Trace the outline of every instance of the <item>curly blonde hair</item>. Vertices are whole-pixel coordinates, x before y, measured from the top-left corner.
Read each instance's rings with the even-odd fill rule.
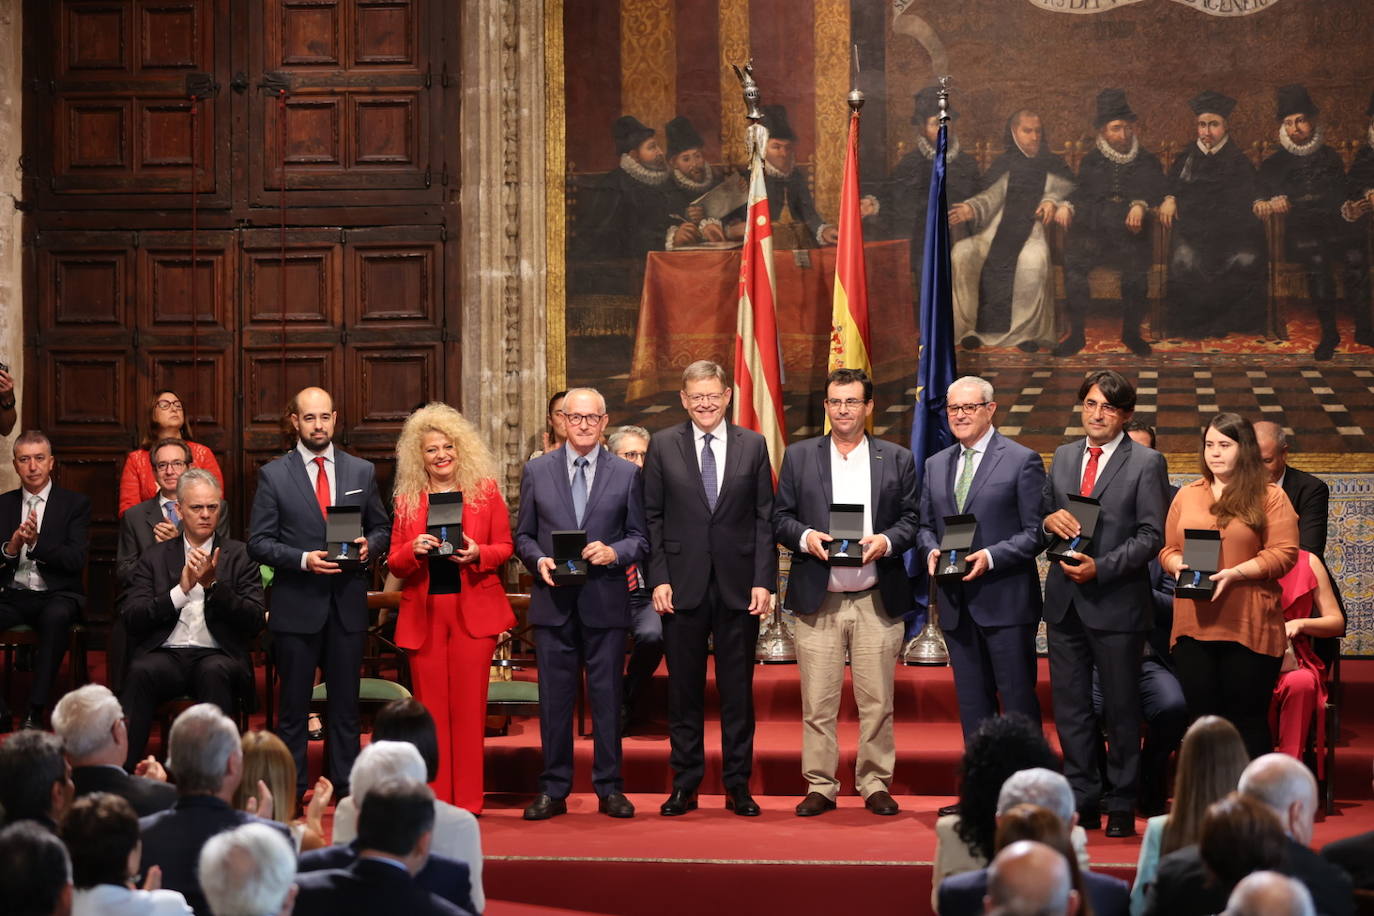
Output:
[[[420,494],[428,491],[429,485],[422,448],[423,437],[430,432],[439,432],[455,444],[456,483],[466,502],[476,503],[485,497],[488,488],[483,483],[496,477],[496,460],[471,423],[452,407],[442,402],[431,402],[413,412],[403,426],[395,450],[397,461],[394,482],[394,496],[398,516],[411,517],[419,508]]]

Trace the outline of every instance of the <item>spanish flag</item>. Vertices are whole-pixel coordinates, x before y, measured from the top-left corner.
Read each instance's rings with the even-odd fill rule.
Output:
[[[868,299],[860,207],[858,156],[860,114],[854,110],[851,114],[841,192],[832,311],[832,324],[827,371],[843,368],[861,369],[872,377],[872,365],[869,346],[870,341]],[[867,427],[872,431],[873,419],[870,414]]]

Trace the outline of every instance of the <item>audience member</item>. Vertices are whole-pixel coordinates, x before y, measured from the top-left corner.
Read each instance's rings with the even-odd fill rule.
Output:
[[[0,538],[11,532],[0,544],[0,632],[25,623],[39,634],[24,728],[42,728],[44,716],[67,644],[69,628],[77,619],[84,602],[84,577],[87,558],[90,502],[85,495],[59,487],[52,481],[55,459],[50,441],[42,431],[28,431],[15,439],[12,462],[22,486],[0,495]],[[0,691],[0,731],[9,731],[13,723],[3,695]]]
[[[379,727],[394,740],[383,739],[374,729],[373,740],[360,754],[353,771],[353,794],[340,802],[336,810],[333,827],[333,843],[350,844],[358,835],[359,806],[363,804],[372,788],[390,779],[403,779],[426,783],[437,765],[426,760],[430,748],[437,749],[432,720],[427,715],[421,720],[407,707],[389,721],[379,715]],[[436,799],[431,852],[465,864],[469,870],[472,902],[477,913],[485,909],[485,896],[483,891],[481,836],[476,818],[469,812]]]
[[[999,852],[989,867],[985,911],[996,916],[1072,916],[1080,911],[1081,902],[1078,892],[1073,889],[1068,859],[1050,846],[1030,840],[1021,840],[1011,844]]]
[[[142,554],[155,544],[174,539],[182,530],[182,515],[178,502],[177,485],[183,474],[194,466],[190,445],[178,438],[159,439],[151,448],[152,465],[158,485],[157,494],[125,510],[120,521],[120,530],[116,558],[117,581],[121,589],[127,588]],[[222,540],[229,537],[229,513],[221,511],[215,531],[216,537]]]
[[[294,760],[283,742],[272,732],[254,730],[244,734],[241,741],[243,757],[243,775],[235,792],[232,803],[234,807],[289,826],[296,854],[326,846],[323,818],[333,797],[333,788],[327,777],[321,776],[317,779],[303,817],[297,817],[296,777]],[[260,793],[271,800],[271,807],[263,807],[257,798]]]
[[[546,427],[542,432],[539,447],[531,453],[530,460],[545,453],[563,446],[568,436],[568,425],[562,410],[564,400],[567,394],[567,390],[561,390],[554,393],[547,402]]]
[[[121,516],[138,503],[152,498],[158,494],[160,483],[154,469],[152,451],[162,440],[173,438],[183,441],[189,448],[191,465],[211,472],[222,488],[224,477],[214,453],[208,447],[192,441],[192,433],[183,403],[174,391],[165,390],[155,393],[149,407],[147,424],[140,447],[127,455],[121,474],[118,509]]]
[[[1301,548],[1296,565],[1279,580],[1288,643],[1270,708],[1270,730],[1275,737],[1277,750],[1299,759],[1305,751],[1314,720],[1316,724],[1315,753],[1318,778],[1325,776],[1327,736],[1324,709],[1327,699],[1328,665],[1339,648],[1338,638],[1345,635],[1346,623],[1340,600],[1321,557]]]
[[[177,799],[176,788],[167,782],[165,769],[150,756],[139,762],[133,776],[124,770],[124,764],[130,757],[128,723],[119,702],[106,686],[98,684],[86,684],[60,698],[52,713],[53,730],[61,740],[70,764],[75,793],[78,797],[97,792],[106,792],[120,796],[130,803],[138,816],[145,816],[171,807]]]
[[[199,857],[198,872],[200,883],[211,913],[218,916],[291,916],[297,891],[295,885],[296,863],[290,847],[277,830],[261,824],[249,823],[213,836],[205,844]]]
[[[75,801],[62,821],[61,836],[70,854],[75,892],[72,909],[73,916],[175,916],[192,912],[182,894],[175,891],[160,889],[160,871],[155,865],[149,869],[142,890],[132,886],[139,869],[141,846],[138,818],[130,804],[120,796],[102,792],[85,796]]]
[[[71,866],[66,848],[52,832],[33,822],[19,822],[0,830],[0,886],[4,891],[3,902],[8,916],[68,916],[71,912],[73,892]]]
[[[0,807],[5,825],[25,820],[33,821],[54,832],[72,801],[75,791],[71,777],[71,768],[63,753],[61,740],[51,733],[29,730],[13,736],[0,745]]]
[[[1323,857],[1342,868],[1350,877],[1355,888],[1364,891],[1374,891],[1374,830],[1337,840],[1325,846],[1321,851]]]
[[[359,858],[347,868],[306,873],[297,876],[296,916],[374,916],[378,913],[439,914],[446,916],[468,912],[418,886],[414,879],[429,857],[435,823],[435,798],[432,791],[419,780],[392,779],[369,787],[358,820]]]
[[[1197,843],[1201,825],[1209,806],[1236,789],[1240,776],[1249,762],[1249,757],[1239,733],[1231,723],[1217,716],[1203,716],[1194,722],[1185,734],[1179,753],[1175,775],[1173,807],[1170,813],[1151,817],[1147,824],[1139,854],[1137,869],[1131,895],[1132,916],[1141,916],[1145,909],[1148,891],[1154,882],[1161,856]]]
[[[144,870],[156,864],[162,868],[164,886],[181,892],[199,916],[209,913],[197,878],[197,864],[201,849],[211,836],[247,823],[263,823],[279,831],[289,844],[290,834],[286,827],[231,808],[231,802],[243,774],[243,757],[238,731],[233,722],[211,703],[200,703],[185,710],[175,719],[169,736],[168,763],[180,796],[174,808],[141,818]]]
[[[662,619],[652,604],[645,574],[646,564],[633,564],[626,572],[627,584],[630,594],[632,648],[624,674],[621,719],[622,735],[627,734],[643,711],[640,707],[647,687],[664,656]],[[620,427],[608,436],[607,445],[613,454],[643,468],[650,441],[650,433],[641,426],[628,425]]]
[[[1244,878],[1238,883],[1230,896],[1223,916],[1317,916],[1312,898],[1306,887],[1300,882],[1274,871],[1257,871]]]
[[[1283,489],[1298,517],[1298,543],[1301,548],[1324,558],[1328,533],[1329,511],[1329,486],[1317,476],[1287,464],[1288,442],[1282,426],[1272,421],[1262,420],[1253,424],[1261,460],[1268,473],[1269,481]]]

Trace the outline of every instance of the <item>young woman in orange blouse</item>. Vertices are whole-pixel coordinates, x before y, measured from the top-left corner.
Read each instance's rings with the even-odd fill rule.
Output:
[[[416,697],[432,714],[440,744],[438,774],[432,786],[437,798],[480,815],[483,805],[483,745],[490,664],[499,634],[515,623],[498,571],[514,552],[507,507],[495,480],[495,460],[471,424],[449,405],[433,402],[413,412],[404,425],[396,447],[395,508],[389,559],[390,572],[403,581],[395,643],[409,653]],[[441,540],[426,531],[430,493],[462,492],[462,538],[441,549]]]
[[[1279,579],[1295,565],[1298,553],[1297,516],[1282,489],[1268,482],[1251,423],[1237,414],[1221,413],[1206,427],[1201,450],[1202,478],[1180,488],[1168,513],[1161,566],[1184,586],[1191,577],[1183,561],[1184,529],[1220,530],[1220,570],[1208,577],[1215,585],[1210,601],[1174,596],[1173,660],[1192,716],[1215,714],[1230,720],[1240,732],[1252,758],[1273,749],[1267,715],[1287,642]]]

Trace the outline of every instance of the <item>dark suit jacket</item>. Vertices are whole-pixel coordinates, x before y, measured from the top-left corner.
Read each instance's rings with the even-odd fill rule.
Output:
[[[1041,590],[1035,557],[1041,549],[1040,526],[1045,514],[1043,503],[1046,476],[1040,455],[994,431],[969,487],[964,511],[978,518],[973,550],[987,549],[993,560],[993,569],[971,582],[939,583],[941,624],[948,629],[957,626],[966,611],[980,627],[1037,624],[1041,614]],[[920,506],[919,558],[922,569],[930,551],[938,548],[945,531],[944,517],[959,514],[953,497],[962,445],[957,443],[927,458]]]
[[[1111,457],[1099,471],[1092,494],[1102,505],[1095,539],[1088,551],[1096,560],[1097,577],[1080,585],[1069,580],[1057,563],[1051,563],[1045,589],[1044,618],[1053,625],[1062,621],[1071,602],[1086,627],[1117,632],[1141,632],[1150,629],[1154,604],[1148,565],[1162,548],[1168,483],[1165,459],[1159,452],[1136,444],[1124,434]],[[1046,514],[1068,506],[1067,493],[1079,493],[1086,440],[1081,438],[1057,448],[1046,485]],[[1042,532],[1045,547],[1054,540]]]
[[[251,678],[252,665],[249,652],[251,641],[263,629],[265,604],[258,565],[249,558],[244,543],[230,539],[216,540],[214,544],[219,553],[215,582],[206,594],[204,614],[207,627],[220,646],[239,662],[245,679]],[[178,584],[185,561],[185,545],[182,537],[152,545],[145,551],[134,571],[121,611],[130,646],[131,660],[162,645],[172,633],[181,614],[173,605],[170,592]]]
[[[817,613],[827,593],[830,565],[799,549],[799,539],[808,527],[824,532],[829,526],[832,493],[830,436],[821,436],[793,444],[785,452],[774,509],[773,526],[775,540],[794,551],[784,607],[800,614]],[[878,585],[886,613],[891,617],[902,617],[914,607],[911,587],[902,555],[915,545],[919,523],[914,460],[908,448],[869,436],[868,442],[871,485],[870,509],[873,533],[886,535],[892,547],[889,555],[876,560]]]
[[[1161,858],[1155,881],[1147,900],[1147,913],[1163,916],[1201,916],[1224,911],[1233,885],[1212,882],[1195,844],[1175,851]],[[1351,882],[1346,873],[1305,846],[1289,839],[1286,861],[1281,871],[1303,882],[1311,893],[1317,912],[1326,916],[1348,916],[1355,912]]]
[[[1163,571],[1157,556],[1149,561],[1148,567],[1153,603],[1153,622],[1147,637],[1147,646],[1150,654],[1172,672],[1171,641],[1174,593],[1176,588],[1176,578]],[[1166,495],[1165,507],[1166,512],[1178,490],[1175,486],[1169,485]]]
[[[121,588],[127,588],[138,560],[145,551],[156,543],[152,529],[166,518],[160,508],[158,496],[129,507],[121,518],[116,561],[117,580]],[[230,537],[227,504],[222,508],[220,519],[216,529],[216,539],[221,541]]]
[[[1328,532],[1329,510],[1329,485],[1314,475],[1289,465],[1285,470],[1282,487],[1299,517],[1299,548],[1324,558]]]
[[[54,483],[49,494],[36,544],[29,552],[50,592],[68,596],[84,607],[84,575],[89,544],[90,501],[85,495],[65,489]],[[21,488],[0,494],[0,537],[8,539],[24,520],[24,500],[28,494]],[[0,550],[0,588],[11,586],[19,558],[9,558]]]
[[[1364,833],[1331,842],[1321,850],[1321,855],[1328,861],[1342,868],[1349,876],[1355,888],[1365,890],[1374,890],[1374,831]]]
[[[331,606],[337,607],[346,632],[362,632],[369,622],[366,604],[367,573],[318,575],[301,570],[301,553],[325,548],[325,521],[300,453],[294,448],[289,453],[261,467],[251,515],[248,554],[257,562],[274,568],[270,631],[290,633],[318,633],[324,628]],[[368,543],[369,563],[379,563],[389,548],[390,523],[379,497],[373,463],[345,453],[335,445],[335,505],[363,506],[362,527]]]
[[[147,816],[172,807],[177,801],[176,787],[168,783],[130,774],[117,766],[82,766],[73,768],[71,773],[77,797],[100,792],[107,792],[124,798],[130,803],[139,817]]]
[[[200,888],[197,871],[199,855],[204,844],[212,836],[248,823],[263,823],[280,831],[289,843],[293,840],[286,825],[262,819],[234,809],[220,799],[206,795],[182,796],[173,808],[140,819],[142,846],[141,872],[154,864],[162,868],[162,887],[181,892],[198,915],[209,916],[210,912]]]
[[[986,868],[950,875],[942,881],[938,889],[938,911],[941,916],[979,916],[984,912],[983,899],[987,890],[988,874]],[[1125,916],[1129,911],[1129,885],[1120,878],[1085,870],[1082,874],[1086,894],[1094,916]]]
[[[431,854],[425,865],[414,877],[416,885],[466,911],[477,912],[470,899],[471,886],[468,864],[445,857]],[[358,861],[358,841],[345,845],[332,845],[303,853],[298,861],[298,873],[302,873],[334,869],[346,869]]]
[[[765,440],[759,433],[728,423],[722,428],[726,444],[721,486],[714,511],[709,508],[699,468],[694,425],[689,421],[654,435],[644,468],[644,499],[650,546],[648,587],[671,584],[675,606],[689,609],[701,605],[713,576],[722,603],[731,609],[745,609],[749,605],[751,587],[777,589],[777,550],[772,536],[773,490],[771,466]]]
[[[645,560],[648,550],[641,478],[637,466],[599,447],[589,455],[596,463],[582,526],[576,523],[564,445],[528,462],[522,476],[515,539],[516,554],[534,577],[529,614],[530,624],[559,627],[575,612],[584,625],[601,628],[630,626],[629,598],[624,567]],[[613,566],[590,566],[586,584],[549,588],[538,573],[539,558],[552,555],[552,531],[585,529],[588,543],[600,541],[614,549],[617,559]]]
[[[405,914],[409,916],[456,916],[468,912],[424,889],[406,872],[387,863],[362,859],[345,868],[298,874],[296,882],[299,889],[293,912],[296,916],[371,916],[384,913]]]

